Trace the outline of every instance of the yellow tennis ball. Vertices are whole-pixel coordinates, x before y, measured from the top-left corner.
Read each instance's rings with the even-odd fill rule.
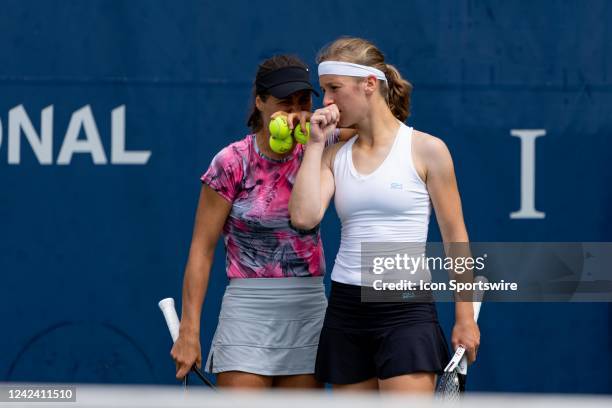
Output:
[[[269,124],[269,129],[271,138],[279,139],[283,140],[289,138],[291,134],[288,124],[285,118],[281,116],[274,118]]]
[[[285,139],[280,139],[273,137],[269,137],[269,143],[272,150],[277,153],[282,154],[289,152],[293,146],[293,138],[289,137]]]
[[[302,132],[301,124],[298,124],[294,131],[294,136],[297,142],[302,144],[306,144],[308,142],[310,135],[310,122],[306,122],[306,132]]]

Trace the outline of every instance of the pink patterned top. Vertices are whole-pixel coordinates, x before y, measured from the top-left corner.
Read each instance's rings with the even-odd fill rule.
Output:
[[[308,231],[300,231],[293,228],[290,223],[288,204],[291,192],[304,152],[303,145],[297,145],[291,155],[281,161],[265,157],[259,151],[254,134],[250,134],[243,139],[227,146],[216,155],[206,173],[201,177],[201,181],[209,186],[233,205],[223,230],[226,253],[226,271],[229,278],[270,278],[320,276],[325,274],[325,262],[319,229]],[[337,142],[337,133],[334,138]]]

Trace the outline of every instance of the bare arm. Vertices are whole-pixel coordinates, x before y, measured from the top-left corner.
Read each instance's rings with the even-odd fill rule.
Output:
[[[189,371],[195,362],[201,366],[200,326],[201,311],[207,289],[215,248],[226,220],[231,209],[231,204],[208,186],[202,185],[189,255],[184,277],[182,300],[182,309],[179,336],[171,352],[173,358],[177,364],[176,378],[183,378]]]
[[[440,139],[421,133],[415,142],[415,150],[418,156],[423,158],[426,184],[430,195],[447,253],[447,256],[470,256],[468,245],[469,240],[464,221],[459,193],[452,159],[447,147]],[[469,362],[475,361],[476,351],[480,341],[480,334],[478,328],[473,319],[473,302],[457,301],[455,305],[455,326],[453,330],[452,343],[454,349],[463,344],[467,351]],[[459,279],[472,281],[473,277],[470,271],[461,276],[453,275],[454,279]]]
[[[317,145],[313,147],[309,144],[306,150],[294,184],[289,204],[289,210],[292,225],[296,228],[304,230],[309,230],[315,227],[321,222],[335,190],[334,178],[331,168],[332,157],[340,144],[333,145],[325,149]]]
[[[334,192],[334,180],[331,165],[333,155],[340,144],[334,145],[327,149],[324,148],[325,136],[334,131],[340,114],[335,104],[316,111],[311,118],[311,137],[306,147],[300,168],[298,172],[289,203],[289,210],[292,225],[298,229],[309,230],[317,226],[322,219]]]

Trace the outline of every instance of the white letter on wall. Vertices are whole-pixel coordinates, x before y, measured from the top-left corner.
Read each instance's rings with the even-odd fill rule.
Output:
[[[129,152],[125,150],[125,105],[121,105],[113,110],[112,113],[111,123],[112,127],[111,133],[112,137],[111,156],[111,162],[114,164],[146,164],[151,154],[151,151],[133,151]]]
[[[541,219],[545,218],[545,213],[535,210],[535,139],[546,134],[546,129],[512,129],[510,135],[521,138],[521,206],[519,210],[510,214],[510,219]]]
[[[38,136],[23,106],[19,105],[9,111],[8,161],[9,164],[20,164],[20,136],[22,130],[40,164],[47,165],[52,164],[52,153],[53,111],[53,104],[42,110],[41,115],[41,128],[40,137]]]
[[[107,161],[100,138],[99,133],[90,106],[87,105],[73,113],[57,160],[57,164],[64,165],[70,164],[73,153],[91,153],[94,164],[99,165],[107,164]],[[85,136],[85,140],[78,140],[81,127],[83,127]]]

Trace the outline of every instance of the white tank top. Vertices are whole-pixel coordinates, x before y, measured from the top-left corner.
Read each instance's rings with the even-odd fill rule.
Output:
[[[355,285],[361,285],[361,242],[397,242],[426,243],[431,210],[430,197],[425,184],[416,171],[412,158],[412,137],[413,129],[402,123],[395,138],[393,145],[387,156],[377,169],[366,175],[359,174],[353,165],[352,148],[358,136],[353,137],[337,151],[333,164],[333,170],[335,181],[335,194],[334,203],[341,222],[341,242],[330,279],[338,282]]]

